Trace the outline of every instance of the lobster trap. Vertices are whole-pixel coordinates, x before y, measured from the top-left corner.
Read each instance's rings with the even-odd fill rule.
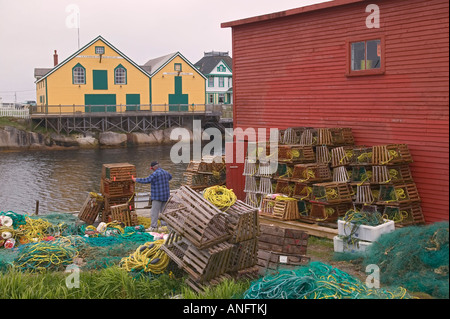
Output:
[[[283,220],[297,220],[300,216],[298,208],[298,200],[292,198],[278,199],[272,199],[267,197],[262,199],[260,214],[264,216],[270,217]]]
[[[199,249],[188,240],[182,236],[173,231],[169,235],[165,243],[161,248],[171,259],[173,261],[189,275],[190,279],[200,283],[211,280],[225,273],[229,270],[233,249],[233,245],[226,242],[219,243],[204,249]]]
[[[328,146],[324,145],[320,145],[316,146],[315,155],[316,153],[316,161],[317,163],[328,164],[331,162],[331,151],[330,151]]]
[[[413,202],[420,202],[420,197],[415,183],[410,183],[408,184],[390,184],[380,185],[379,194],[377,200],[377,204],[382,205],[390,204],[395,205]]]
[[[315,162],[315,155],[313,147],[309,145],[278,145],[278,162],[297,163],[310,163]]]
[[[356,184],[371,183],[372,179],[372,166],[352,166],[351,168],[350,179],[350,183],[352,184]]]
[[[351,156],[350,165],[372,165],[372,147],[368,147],[365,146],[361,147],[355,147],[351,149]]]
[[[232,206],[227,209],[225,213],[228,222],[229,232],[231,234],[231,238],[227,241],[231,243],[236,243],[248,240],[257,237],[260,233],[259,215],[258,214],[259,210],[239,200],[237,200]]]
[[[258,239],[257,237],[238,242],[234,244],[232,248],[232,252],[228,268],[228,271],[233,272],[239,271],[245,269],[255,266],[257,263]]]
[[[111,197],[116,197],[131,196],[135,191],[135,183],[133,180],[121,181],[111,181],[107,179],[102,178],[101,180],[100,191],[104,196]]]
[[[104,207],[104,199],[101,195],[94,193],[90,193],[83,204],[82,208],[80,209],[80,213],[78,214],[78,218],[86,223],[91,225],[93,224]]]
[[[305,216],[306,215],[301,215],[300,220],[312,222],[336,222],[338,218],[344,216],[347,211],[353,207],[351,202],[342,203],[338,204],[329,204],[325,203],[311,202],[310,210],[309,215]]]
[[[109,197],[105,197],[105,200],[104,209],[101,213],[101,221],[104,222],[109,222],[111,218],[111,208],[114,206],[122,204],[126,204],[128,207],[130,211],[136,210],[135,209],[135,194],[131,195],[133,196],[127,196]]]
[[[224,213],[191,188],[186,186],[181,186],[169,199],[163,212],[160,217],[174,230],[192,242],[197,248],[202,249],[224,241],[229,239],[231,235],[228,230],[228,222]]]
[[[396,227],[408,226],[411,225],[421,225],[425,224],[425,221],[420,203],[408,203],[406,204],[402,204],[398,206],[390,206],[388,205],[384,207],[383,215],[388,219],[393,220],[395,223]]]
[[[293,228],[281,227],[273,225],[261,224],[261,233],[258,239],[258,248],[264,250],[288,254],[307,255],[307,248],[308,240],[309,236],[307,232],[297,229]]]
[[[389,144],[383,145],[373,146],[372,157],[372,163],[375,165],[387,165],[404,164],[408,164],[413,162],[412,157],[409,151],[407,144]]]
[[[282,194],[290,197],[293,196],[295,187],[295,182],[293,182],[286,180],[277,180],[276,182],[275,193],[278,194]]]
[[[105,181],[111,182],[128,181],[132,180],[132,177],[136,177],[136,169],[134,165],[127,163],[113,163],[109,164],[102,164],[102,179],[107,180]]]
[[[291,180],[293,180],[304,183],[321,182],[332,181],[332,176],[331,171],[328,165],[319,163],[313,163],[309,164],[299,164],[295,165]]]
[[[352,203],[352,189],[348,183],[330,182],[328,183],[321,183],[313,184],[311,201],[328,203],[329,204],[335,204],[348,202]]]
[[[332,149],[331,150],[331,167],[336,167],[349,165],[351,163],[353,156],[353,149],[348,147],[340,146],[341,147],[336,147]]]
[[[292,197],[301,200],[310,200],[312,197],[312,186],[306,183],[296,182],[294,188],[294,189]]]
[[[121,205],[116,205],[111,207],[111,216],[113,221],[117,221],[122,223],[126,226],[134,226],[138,225],[138,220],[137,215],[135,211],[131,211],[128,204],[119,204]]]
[[[332,177],[333,182],[346,182],[344,183],[350,182],[350,175],[348,171],[347,167],[343,166],[337,166],[339,167],[334,167],[333,170],[332,175],[333,173],[333,179]]]

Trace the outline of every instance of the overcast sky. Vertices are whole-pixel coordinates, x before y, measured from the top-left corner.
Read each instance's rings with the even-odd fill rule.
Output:
[[[326,1],[323,0],[156,0],[4,0],[0,0],[0,96],[4,102],[22,102],[26,100],[35,100],[34,67],[53,67],[53,52],[57,49],[60,62],[78,50],[78,30],[76,26],[76,12],[79,12],[80,48],[100,35],[138,64],[143,64],[150,59],[178,51],[194,64],[200,59],[205,51],[228,51],[232,57],[231,42],[231,28],[221,28],[221,23],[290,9]]]

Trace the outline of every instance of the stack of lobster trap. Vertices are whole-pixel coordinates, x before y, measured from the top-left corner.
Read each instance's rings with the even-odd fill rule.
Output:
[[[406,144],[390,144],[367,147],[355,145],[351,128],[325,128],[293,127],[280,132],[278,150],[278,168],[276,172],[262,174],[267,163],[247,158],[244,166],[246,203],[254,207],[260,208],[261,215],[284,220],[293,220],[334,225],[350,209],[378,210],[388,218],[394,220],[398,226],[423,223],[424,221],[420,205],[420,199],[409,168],[412,158]],[[266,155],[271,153],[267,147]]]
[[[100,185],[100,194],[94,193],[90,193],[79,213],[79,219],[84,221],[89,224],[93,224],[98,217],[103,222],[108,222],[112,220],[122,221],[127,226],[134,226],[137,222],[137,215],[133,212],[135,209],[135,183],[131,178],[136,176],[136,169],[134,165],[127,163],[113,163],[109,164],[103,164]]]
[[[189,163],[187,168],[183,175],[182,185],[188,186],[193,189],[199,191],[211,186],[217,185],[221,185],[225,184],[226,180],[226,172],[225,161],[224,156],[203,156],[201,161],[197,161],[193,160]]]
[[[240,201],[223,211],[219,209],[207,200],[200,194],[188,186],[182,186],[171,195],[160,218],[166,222],[170,230],[169,236],[162,248],[175,263],[188,274],[187,284],[197,291],[202,291],[205,286],[220,283],[224,278],[252,277],[256,276],[258,271],[256,266],[257,258],[257,246],[259,231],[259,221],[258,210]]]

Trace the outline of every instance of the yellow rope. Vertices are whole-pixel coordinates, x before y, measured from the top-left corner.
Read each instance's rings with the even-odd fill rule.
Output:
[[[161,239],[153,242],[148,242],[143,245],[139,246],[133,254],[128,257],[122,258],[119,264],[120,267],[130,272],[133,271],[138,271],[151,272],[155,274],[160,274],[164,272],[168,265],[170,260],[169,256],[162,250],[159,248],[164,244],[165,240]]]
[[[232,189],[228,189],[224,186],[220,186],[216,185],[217,186],[212,186],[205,189],[203,193],[203,197],[211,203],[220,209],[228,208],[232,206],[236,202],[237,198]]]

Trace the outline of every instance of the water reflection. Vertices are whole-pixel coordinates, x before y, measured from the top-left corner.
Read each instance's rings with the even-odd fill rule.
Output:
[[[30,214],[34,213],[37,199],[39,203],[39,212],[43,213],[59,211],[76,211],[80,209],[89,192],[99,192],[102,166],[107,163],[118,163],[125,162],[135,165],[138,177],[148,177],[150,163],[157,159],[163,168],[171,172],[173,177],[170,188],[175,188],[179,186],[182,180],[182,176],[188,164],[174,164],[170,159],[170,146],[160,146],[107,149],[99,149],[48,151],[11,152],[0,152],[0,211],[13,211],[19,213]],[[137,192],[149,192],[149,185],[137,184]]]

